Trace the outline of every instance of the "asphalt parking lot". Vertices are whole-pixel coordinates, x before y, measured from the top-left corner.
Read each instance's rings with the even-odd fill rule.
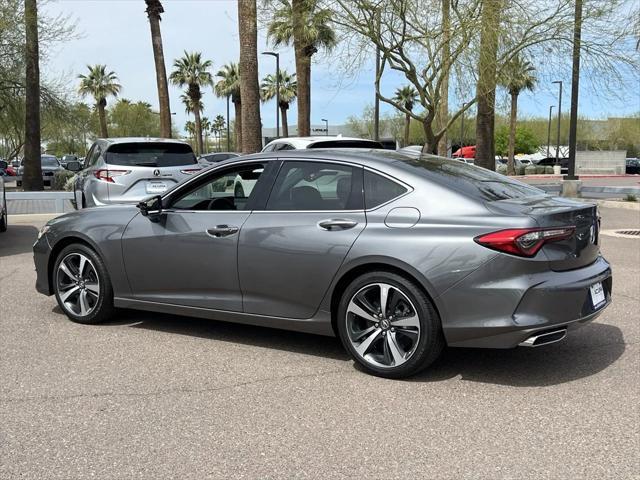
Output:
[[[126,311],[114,322],[99,326],[82,326],[66,320],[53,299],[35,293],[31,245],[43,220],[30,217],[11,222],[8,232],[0,236],[0,478],[86,479],[173,478],[492,478],[640,478],[640,240],[601,236],[602,251],[614,268],[614,304],[593,323],[571,333],[564,342],[542,348],[501,351],[449,349],[433,368],[408,381],[385,380],[369,376],[356,369],[336,339],[173,316]],[[640,228],[640,210],[602,208],[603,229]]]

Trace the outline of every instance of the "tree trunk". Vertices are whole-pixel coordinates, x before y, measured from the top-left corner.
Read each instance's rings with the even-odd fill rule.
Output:
[[[235,143],[234,147],[236,152],[241,152],[242,148],[242,110],[240,101],[234,101],[235,118],[234,123],[234,127]]]
[[[262,128],[260,114],[260,100],[258,74],[257,47],[257,17],[256,0],[238,0],[239,33],[240,43],[240,59],[239,63],[240,83],[240,96],[242,100],[242,153],[258,153],[262,148]]]
[[[311,114],[310,109],[310,83],[311,57],[309,54],[308,47],[303,40],[304,20],[304,13],[306,6],[306,0],[292,0],[293,43],[295,56],[297,87],[298,116],[297,123],[297,136],[310,136],[310,118]]]
[[[204,153],[203,151],[202,128],[200,113],[199,109],[195,107],[194,112],[195,123],[196,151],[196,155],[200,155]],[[193,103],[197,106],[197,101]]]
[[[25,52],[26,72],[25,85],[26,89],[25,108],[25,135],[23,185],[25,191],[36,191],[43,190],[43,183],[41,165],[40,100],[39,46],[38,31],[37,0],[25,0],[25,12],[26,48]]]
[[[441,131],[446,127],[449,115],[448,106],[449,83],[450,61],[450,37],[451,33],[450,18],[450,4],[451,0],[442,0],[442,20],[444,40],[443,39],[442,60],[443,78],[440,90],[440,102],[438,116],[438,130]],[[437,152],[439,156],[447,157],[448,151],[448,138],[445,130],[438,143]]]
[[[517,117],[517,107],[518,93],[512,91],[511,96],[510,125],[508,148],[508,152],[507,175],[516,175],[514,162],[515,148],[516,127]]]
[[[96,105],[98,112],[99,121],[100,125],[100,132],[101,138],[108,138],[107,122],[106,117],[106,100],[102,99]]]
[[[160,136],[164,138],[171,138],[172,134],[171,129],[171,117],[167,77],[163,50],[163,46],[160,25],[160,12],[156,13],[148,11],[151,33],[154,58],[156,72],[156,76],[159,104],[160,128]],[[162,9],[160,2],[158,2],[160,8]],[[147,1],[148,9],[150,2]]]
[[[423,153],[437,154],[438,143],[439,139],[434,135],[432,126],[431,121],[427,120],[428,121],[423,122],[423,128],[425,135],[425,143],[422,150]]]
[[[411,118],[409,114],[405,114],[405,118],[404,135],[404,142],[403,147],[405,147],[409,145],[410,127],[410,122]]]
[[[281,110],[282,127],[283,133],[283,137],[286,138],[289,136],[288,129],[288,119],[287,115],[288,105],[284,104],[282,104],[280,108]]]
[[[475,165],[495,171],[495,154],[494,139],[495,117],[495,100],[498,40],[500,21],[500,16],[503,0],[485,0],[482,7],[481,24],[480,54],[478,67],[477,98],[476,143]]]

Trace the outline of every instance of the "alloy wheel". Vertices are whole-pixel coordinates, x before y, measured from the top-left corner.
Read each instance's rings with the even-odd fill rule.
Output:
[[[90,259],[82,253],[70,253],[59,263],[56,275],[56,280],[57,292],[62,304],[67,311],[73,315],[80,317],[85,317],[91,314],[97,306],[100,296],[100,284],[96,268]]]
[[[407,362],[416,350],[421,334],[420,320],[416,309],[410,299],[399,287],[385,283],[375,283],[364,287],[354,294],[349,303],[346,315],[346,324],[348,338],[354,350],[364,361],[377,367],[397,367]]]

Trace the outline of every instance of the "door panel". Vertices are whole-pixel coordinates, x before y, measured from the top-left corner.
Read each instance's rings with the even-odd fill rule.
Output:
[[[123,237],[123,254],[130,285],[136,299],[205,308],[234,311],[242,311],[242,302],[237,273],[237,253],[238,231],[217,236],[206,231],[224,225],[240,229],[251,212],[245,211],[171,211],[164,213],[161,221],[156,223],[141,215],[136,216],[128,226]]]
[[[358,235],[366,226],[365,212],[261,212],[253,213],[244,225],[240,234],[238,267],[243,295],[244,312],[301,319],[313,317],[328,287]],[[357,222],[355,226],[346,229],[324,230],[318,223],[331,219],[339,219]]]

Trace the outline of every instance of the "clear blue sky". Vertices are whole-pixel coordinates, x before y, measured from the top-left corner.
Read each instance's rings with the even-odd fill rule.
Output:
[[[50,60],[43,68],[45,75],[53,77],[64,76],[75,89],[77,75],[84,72],[87,64],[103,63],[116,72],[123,86],[122,96],[135,101],[145,100],[157,108],[155,76],[149,28],[143,0],[60,0],[46,5],[45,12],[51,15],[68,14],[77,22],[78,38],[57,46]],[[199,51],[214,63],[214,72],[225,63],[237,60],[239,52],[237,26],[236,0],[164,0],[165,13],[161,24],[167,70],[171,70],[171,63],[186,50]],[[312,71],[312,123],[320,124],[320,118],[328,118],[332,124],[341,124],[351,115],[359,115],[365,106],[373,102],[373,72],[371,66],[363,70],[356,79],[339,84],[340,66],[329,56],[319,55]],[[640,81],[635,83],[639,88],[621,92],[622,100],[603,99],[585,85],[580,98],[580,114],[598,118],[628,114],[640,111]],[[533,92],[521,95],[520,110],[523,115],[547,116],[549,104],[556,104],[557,86],[542,84]],[[179,98],[181,92],[176,87],[170,87],[171,105],[176,126],[181,130],[187,118]],[[204,95],[205,115],[211,118],[218,114],[225,114],[225,101],[215,97],[210,89]],[[265,127],[275,126],[275,101],[262,106],[262,120]],[[281,68],[294,73],[295,65],[291,49],[281,48]],[[260,77],[275,71],[274,58],[259,56]],[[403,83],[401,77],[394,75],[383,80],[384,91],[391,92]],[[564,78],[566,85],[562,111],[568,112],[569,100],[568,78]],[[259,32],[259,51],[269,49],[263,32]],[[294,104],[289,113],[290,123],[295,124],[296,109]],[[452,98],[452,106],[460,102]]]

